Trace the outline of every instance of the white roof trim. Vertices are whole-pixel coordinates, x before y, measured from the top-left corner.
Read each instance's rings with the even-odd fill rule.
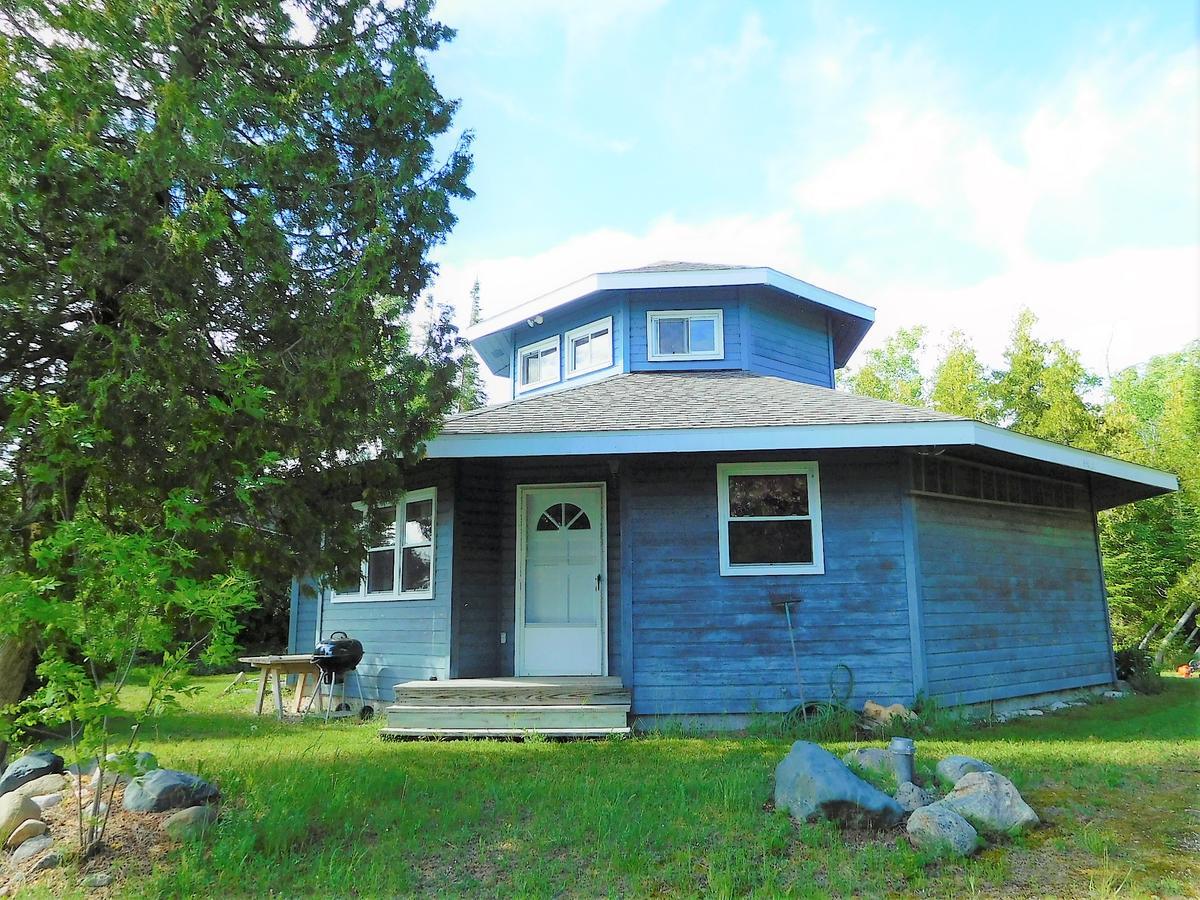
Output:
[[[742,267],[740,268],[642,272],[614,272],[593,274],[526,302],[467,328],[463,334],[469,342],[509,328],[598,291],[635,289],[754,285],[768,285],[849,315],[871,322],[876,318],[874,308],[826,290],[768,267]]]
[[[443,434],[427,444],[428,458],[460,458],[593,455],[723,451],[876,448],[937,445],[975,445],[1170,491],[1178,489],[1178,477],[1155,469],[1013,432],[1002,428],[968,420],[918,422],[789,426],[696,427],[684,429],[635,429],[619,431],[533,432],[502,434]]]

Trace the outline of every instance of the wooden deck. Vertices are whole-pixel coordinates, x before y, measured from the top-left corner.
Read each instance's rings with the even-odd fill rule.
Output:
[[[387,709],[387,723],[381,732],[387,736],[436,737],[460,737],[520,736],[531,733],[565,737],[585,737],[627,734],[631,697],[619,677],[526,677],[404,682],[395,686],[396,703]]]

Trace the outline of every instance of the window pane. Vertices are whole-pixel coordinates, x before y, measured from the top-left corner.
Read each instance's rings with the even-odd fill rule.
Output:
[[[706,318],[690,320],[690,352],[716,352],[716,324],[713,319]]]
[[[430,586],[431,566],[431,547],[410,547],[403,550],[402,590],[406,592],[413,591],[427,590]]]
[[[371,547],[384,547],[395,544],[396,507],[394,506],[379,507],[372,509],[370,515],[368,542]]]
[[[591,360],[592,341],[590,337],[586,336],[572,339],[572,351],[573,357],[571,361],[571,368],[577,370],[589,367]]]
[[[729,513],[730,517],[779,516],[785,515],[804,516],[809,514],[807,476],[800,474],[780,474],[776,475],[735,475],[729,477]]]
[[[812,525],[811,520],[786,520],[782,521],[730,521],[729,526],[729,560],[731,564],[808,563],[813,562]]]
[[[591,335],[589,343],[589,351],[590,365],[600,368],[606,367],[612,363],[612,341],[608,328]]]
[[[658,339],[658,353],[663,355],[672,354],[683,354],[688,352],[687,337],[687,320],[682,318],[657,319]]]
[[[361,569],[356,566],[352,568],[348,568],[336,574],[333,583],[333,589],[335,593],[344,594],[355,594],[360,592],[362,584]]]
[[[431,543],[432,537],[433,503],[431,499],[406,503],[406,518],[404,534],[404,541],[405,545]]]
[[[540,380],[540,357],[536,354],[528,354],[522,358],[522,382],[527,384],[536,382]]]
[[[368,555],[368,569],[367,588],[368,592],[390,592],[394,590],[395,581],[394,576],[395,550],[387,550],[371,551]]]

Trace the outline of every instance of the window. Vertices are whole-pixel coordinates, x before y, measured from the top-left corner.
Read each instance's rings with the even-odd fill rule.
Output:
[[[334,585],[334,602],[368,600],[415,600],[432,598],[436,489],[430,488],[407,493],[400,503],[370,509],[370,546],[360,572],[342,573]]]
[[[914,454],[911,459],[914,493],[993,503],[1071,510],[1089,510],[1088,496],[1082,485],[1056,479],[1016,472],[992,466],[970,462],[952,457]]]
[[[613,361],[612,317],[608,317],[567,332],[565,339],[566,367],[567,378],[609,367]]]
[[[717,467],[720,567],[721,575],[822,574],[824,570],[818,468],[815,462],[725,464]]]
[[[541,342],[521,348],[518,352],[518,390],[527,390],[560,381],[559,350],[559,337],[556,335]]]
[[[719,310],[708,310],[651,311],[647,313],[648,357],[649,361],[694,360],[714,360],[723,359],[723,312]]]

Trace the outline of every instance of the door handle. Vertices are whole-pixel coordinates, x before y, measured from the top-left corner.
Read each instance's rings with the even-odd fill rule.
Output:
[[[596,580],[596,589],[597,591],[601,590],[601,585],[602,575],[597,573]]]

